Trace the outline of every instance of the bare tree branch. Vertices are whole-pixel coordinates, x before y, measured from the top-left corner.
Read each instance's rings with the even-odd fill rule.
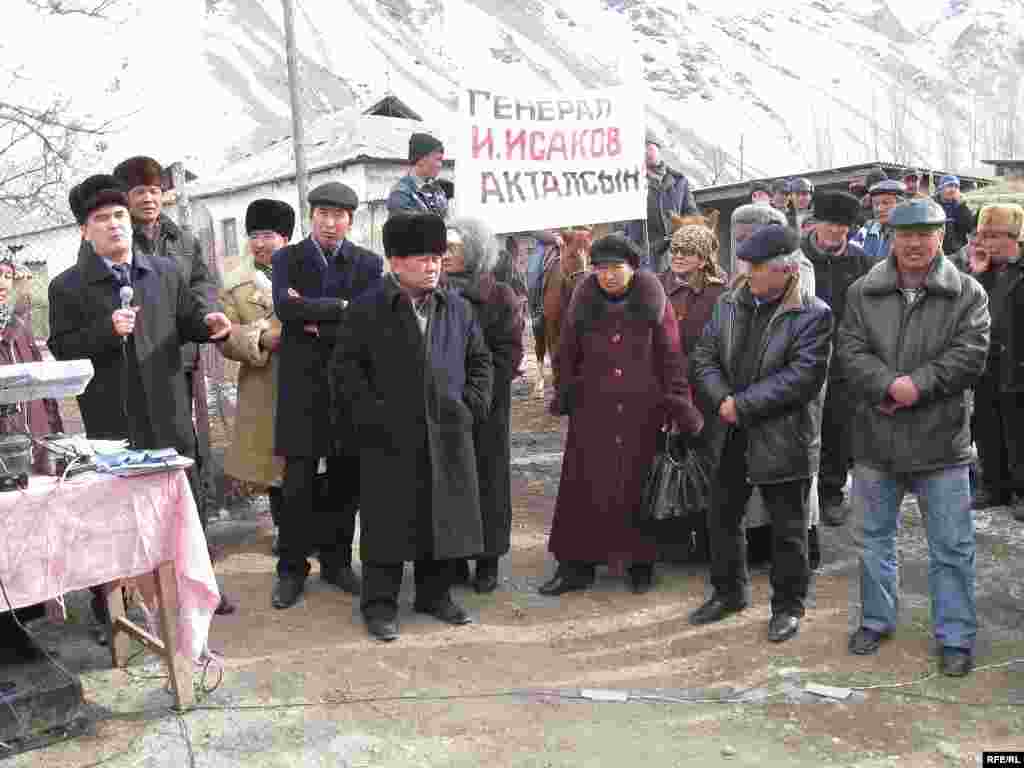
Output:
[[[107,19],[109,10],[118,4],[121,0],[91,0],[85,3],[66,0],[24,0],[29,6],[41,12],[55,16],[66,16],[79,15],[99,19]]]

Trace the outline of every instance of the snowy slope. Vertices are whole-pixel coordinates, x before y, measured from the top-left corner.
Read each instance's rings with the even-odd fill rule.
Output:
[[[593,87],[627,81],[646,91],[648,123],[669,141],[676,156],[700,185],[873,160],[977,170],[980,158],[1024,152],[1020,97],[1024,59],[1024,0],[789,0],[296,0],[305,114],[313,118],[351,106],[366,107],[390,89],[433,124],[448,118],[460,83],[488,83],[510,88]],[[77,60],[33,61],[44,72],[32,87],[62,85],[64,91],[95,114],[115,116],[120,130],[99,151],[96,167],[144,151],[165,160],[183,158],[196,172],[210,174],[231,160],[290,134],[280,0],[124,0],[128,9],[118,27],[70,18],[42,25],[23,17],[27,31],[20,46],[4,43],[3,55],[36,51],[39,39],[61,24],[62,38],[88,42],[94,52]]]

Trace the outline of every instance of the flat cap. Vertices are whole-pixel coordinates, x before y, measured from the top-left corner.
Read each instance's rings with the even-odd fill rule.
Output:
[[[869,194],[872,196],[883,194],[894,194],[900,197],[904,197],[907,193],[906,185],[901,181],[893,179],[885,179],[878,182],[869,188]]]
[[[754,194],[756,192],[760,192],[771,193],[771,187],[768,182],[762,181],[755,181],[751,183],[750,190],[750,194]]]
[[[929,198],[915,198],[901,203],[895,206],[890,213],[888,221],[890,227],[896,228],[909,227],[938,227],[946,224],[946,213],[942,207]]]
[[[386,256],[390,258],[400,258],[425,254],[443,254],[447,249],[447,228],[443,219],[435,214],[423,213],[407,213],[401,212],[388,218],[383,227],[383,244]]]
[[[848,193],[840,192],[819,191],[814,197],[814,214],[816,220],[851,226],[856,223],[861,209],[860,199]]]
[[[799,243],[799,237],[796,231],[788,226],[784,227],[779,225],[767,225],[758,230],[748,239],[739,246],[736,255],[737,259],[754,264],[765,262],[780,256],[790,254],[797,250]]]
[[[311,208],[318,207],[344,208],[353,211],[359,207],[358,195],[348,186],[338,182],[329,182],[320,185],[309,192],[307,200]]]

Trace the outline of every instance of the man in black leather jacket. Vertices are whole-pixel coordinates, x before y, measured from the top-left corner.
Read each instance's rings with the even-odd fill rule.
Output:
[[[716,462],[715,498],[710,528],[712,597],[689,618],[694,625],[715,622],[746,607],[749,578],[742,518],[754,486],[759,486],[773,524],[772,613],[767,639],[774,642],[786,641],[798,631],[809,579],[807,531],[811,477],[818,471],[822,404],[831,350],[832,310],[821,300],[801,292],[797,257],[798,237],[790,227],[771,226],[761,229],[738,249],[737,258],[751,263],[751,270],[720,298],[692,356],[692,378],[705,408],[718,415],[719,423],[710,430],[711,453]]]

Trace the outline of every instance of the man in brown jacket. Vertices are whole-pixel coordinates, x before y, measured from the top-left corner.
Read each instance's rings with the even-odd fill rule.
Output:
[[[237,380],[238,392],[233,441],[225,456],[224,468],[227,475],[267,488],[274,525],[274,545],[275,555],[282,495],[281,488],[284,459],[274,455],[273,429],[276,394],[276,354],[281,338],[281,324],[274,311],[271,277],[273,253],[288,244],[294,231],[295,211],[289,204],[278,200],[258,199],[247,207],[245,222],[250,252],[253,258],[252,270],[227,286],[221,296],[225,312],[233,322],[232,333],[220,348],[224,357],[240,363]]]

